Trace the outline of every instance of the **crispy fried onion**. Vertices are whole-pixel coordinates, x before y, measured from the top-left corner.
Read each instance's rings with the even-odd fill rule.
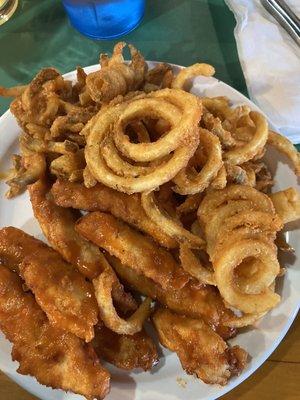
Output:
[[[115,45],[111,59],[104,55],[101,58],[101,70],[89,74],[86,78],[86,84],[87,90],[91,98],[96,102],[108,102],[119,95],[124,95],[129,92],[136,90],[140,87],[144,80],[145,74],[147,70],[147,65],[141,54],[131,45],[128,46],[131,54],[132,60],[129,64],[125,64],[122,52],[127,43],[120,42]]]
[[[146,98],[134,99],[106,108],[90,121],[85,128],[83,133],[87,135],[87,145],[85,149],[85,158],[90,171],[97,180],[105,185],[129,194],[152,190],[173,178],[181,169],[185,167],[197,148],[199,142],[198,125],[201,114],[201,104],[195,96],[175,89],[164,89],[157,92],[150,93]],[[166,119],[171,127],[164,135],[154,142],[131,143],[128,137],[123,131],[132,120],[140,121],[148,117]],[[148,161],[147,165],[135,164]]]
[[[151,298],[146,298],[135,312],[126,320],[119,316],[114,306],[112,296],[112,290],[117,278],[109,271],[104,271],[97,278],[93,280],[94,289],[99,308],[100,316],[106,327],[119,334],[123,334],[132,335],[142,330],[144,322],[147,320],[151,313]]]
[[[187,230],[181,225],[180,221],[173,218],[161,209],[157,204],[155,200],[154,191],[145,193],[147,192],[142,193],[141,198],[142,205],[148,217],[164,231],[168,235],[172,237],[179,243],[185,243],[196,248],[203,248],[205,243],[203,239],[195,235]]]
[[[249,116],[255,125],[255,132],[252,137],[250,141],[245,143],[244,145],[235,147],[231,149],[224,153],[224,158],[229,164],[236,165],[244,163],[250,160],[258,154],[263,150],[268,138],[268,125],[266,120],[264,116],[257,112],[249,112]]]
[[[297,176],[300,176],[300,155],[299,153],[290,141],[285,137],[275,132],[271,131],[269,131],[267,144],[271,145],[277,149],[280,152],[286,155],[290,160],[294,168],[294,171]]]
[[[202,63],[197,63],[193,65],[182,69],[174,79],[172,83],[172,88],[185,90],[187,84],[189,80],[198,76],[203,76],[210,77],[214,75],[215,71],[214,67],[208,64]]]
[[[200,259],[196,256],[191,248],[186,244],[180,244],[180,251],[179,256],[181,263],[182,268],[189,274],[200,282],[206,284],[213,285],[217,285],[214,277],[214,273],[213,269],[203,265]]]
[[[282,191],[277,192],[270,195],[270,197],[274,205],[276,212],[282,219],[284,223],[291,222],[300,219],[300,193],[296,189],[291,187]]]
[[[195,194],[203,191],[208,187],[210,183],[217,175],[223,164],[221,147],[219,139],[206,129],[199,128],[200,142],[199,146],[194,156],[190,161],[187,166],[178,173],[173,180],[176,185],[173,190],[178,193],[183,194]],[[199,167],[197,160],[198,152],[203,153],[206,161],[198,173],[196,167]],[[200,163],[202,157],[200,154]]]
[[[234,246],[227,247],[226,249],[214,263],[215,274],[217,285],[223,298],[232,306],[246,313],[260,313],[268,310],[276,306],[280,300],[280,296],[275,293],[267,287],[260,292],[254,294],[242,292],[234,280],[234,271],[243,261],[251,257],[261,262],[255,265],[257,270],[248,271],[249,274],[260,275],[263,269],[267,269],[270,275],[268,277],[271,284],[280,271],[280,267],[277,258],[276,253],[272,247],[262,241],[253,239],[246,239],[238,241]],[[253,267],[253,264],[247,267]],[[266,272],[264,277],[266,280]]]
[[[199,221],[204,230],[207,243],[207,250],[214,268],[216,282],[222,296],[229,305],[247,314],[260,314],[275,306],[281,298],[269,289],[281,271],[277,258],[277,249],[274,243],[276,232],[282,229],[282,219],[275,213],[273,205],[268,196],[249,186],[232,185],[222,190],[212,190],[205,197],[201,203],[198,212]]]

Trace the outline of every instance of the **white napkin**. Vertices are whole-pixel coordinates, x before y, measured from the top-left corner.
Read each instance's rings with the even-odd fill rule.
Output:
[[[300,48],[272,16],[264,9],[259,0],[224,0],[234,14],[237,21],[235,35],[240,62],[244,73],[248,90],[251,100],[255,102],[267,116],[273,127],[285,135],[294,143],[300,143]],[[286,0],[292,10],[300,17],[300,0]]]

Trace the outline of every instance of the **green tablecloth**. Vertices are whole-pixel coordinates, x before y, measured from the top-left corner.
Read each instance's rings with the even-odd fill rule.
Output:
[[[234,17],[222,0],[148,0],[144,19],[139,27],[121,39],[137,46],[148,60],[157,60],[175,63],[186,66],[198,61],[208,62],[215,66],[217,72],[216,76],[245,94],[246,90],[245,83],[238,59],[233,31],[235,23]],[[69,22],[60,0],[19,0],[19,7],[13,17],[6,23],[0,27],[0,85],[7,86],[28,82],[39,69],[46,66],[54,66],[64,73],[74,69],[78,64],[85,66],[97,63],[100,52],[110,52],[116,41],[94,41],[83,36],[73,29]],[[7,108],[10,101],[0,99],[0,116]]]

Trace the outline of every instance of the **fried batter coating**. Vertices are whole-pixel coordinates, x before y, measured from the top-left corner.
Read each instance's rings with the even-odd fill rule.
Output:
[[[44,234],[51,245],[56,250],[61,254],[66,261],[76,266],[81,273],[87,278],[92,279],[96,277],[105,269],[104,262],[102,264],[103,255],[96,246],[83,239],[74,229],[74,224],[78,216],[70,210],[59,207],[55,204],[52,198],[47,184],[44,181],[40,180],[29,187],[30,198],[34,214],[39,223]]]
[[[73,392],[91,398],[102,399],[109,392],[110,376],[107,370],[102,367],[91,345],[85,343],[77,337],[50,324],[46,316],[37,304],[32,294],[23,292],[21,279],[14,273],[0,265],[0,328],[8,339],[13,343],[12,358],[20,364],[18,370],[20,374],[34,376],[42,384],[55,388]]]
[[[243,370],[247,360],[247,353],[237,345],[230,349],[227,345],[225,341],[201,320],[194,319],[178,315],[162,308],[156,311],[152,318],[158,333],[161,344],[171,350],[176,352],[184,369],[189,374],[194,374],[206,383],[225,385],[230,377],[239,373]]]
[[[230,337],[235,331],[222,325],[228,320],[234,315],[230,310],[226,309],[218,291],[213,286],[197,285],[192,281],[177,287],[171,286],[174,279],[166,268],[163,249],[158,247],[149,239],[118,222],[110,215],[94,212],[80,219],[76,228],[83,236],[88,238],[100,246],[106,247],[107,251],[118,255],[122,261],[126,260],[131,262],[122,264],[114,257],[109,257],[110,262],[120,278],[134,289],[180,313],[196,318],[202,318],[211,326],[218,330],[223,337]],[[177,271],[178,277],[187,276],[179,265],[172,258],[172,264]],[[168,284],[163,289],[160,283],[164,281]],[[149,269],[151,274],[158,282],[151,279]],[[121,231],[116,229],[121,226]]]
[[[131,370],[137,368],[141,368],[145,371],[150,370],[158,361],[158,356],[156,347],[150,336],[143,330],[133,335],[119,335],[105,327],[104,324],[98,323],[95,328],[95,337],[92,342],[92,344],[98,356],[119,368],[126,370]]]
[[[151,279],[165,289],[170,288],[176,288],[184,286],[190,277],[182,270],[168,251],[158,246],[149,238],[136,231],[126,224],[118,220],[112,215],[99,212],[93,212],[81,218],[76,224],[76,230],[86,238],[106,250],[112,255],[118,257],[122,262]]]
[[[67,331],[72,333],[88,342],[92,340],[94,336],[94,326],[98,320],[98,309],[92,285],[71,265],[65,262],[55,251],[48,247],[44,246],[35,253],[32,248],[32,254],[24,259],[20,267],[20,272],[27,286],[33,293],[37,302],[46,314],[50,322]]]
[[[101,102],[106,103],[119,95],[124,95],[129,92],[137,90],[142,85],[147,69],[147,65],[141,54],[131,45],[129,45],[132,60],[129,64],[125,64],[122,52],[127,43],[120,42],[115,45],[111,59],[102,56],[101,61],[102,68],[98,71],[89,74],[86,78],[86,82],[88,93],[95,102]]]
[[[19,273],[19,269],[21,264],[26,256],[30,256],[34,252],[36,253],[45,248],[45,244],[39,240],[27,234],[21,230],[14,227],[5,227],[0,230],[0,265],[5,265],[13,271]]]
[[[64,261],[57,253],[42,242],[16,228],[9,227],[0,230],[0,262],[19,273],[23,278],[27,286],[34,294],[37,302],[46,314],[51,323],[55,324],[62,329],[66,330],[87,341],[91,341],[94,336],[94,330],[93,326],[97,323],[98,309],[92,285],[72,266]]]
[[[97,246],[86,240],[75,231],[75,225],[78,215],[71,210],[60,207],[55,204],[50,193],[47,184],[42,179],[29,187],[29,192],[34,214],[39,223],[44,234],[53,248],[60,253],[65,260],[76,267],[87,279],[94,279],[102,272],[111,268],[109,264]],[[135,309],[136,304],[130,293],[126,293],[122,285],[118,281],[113,287],[112,295],[115,301],[122,309],[131,310]]]
[[[128,195],[107,187],[99,183],[95,186],[91,188],[86,188],[83,184],[69,182],[64,180],[58,179],[54,184],[51,190],[56,204],[62,207],[71,207],[77,209],[88,211],[98,211],[109,212],[118,218],[147,234],[151,236],[159,243],[163,246],[169,248],[174,248],[178,246],[174,239],[167,235],[154,223],[147,216],[141,205],[141,200],[139,194]]]

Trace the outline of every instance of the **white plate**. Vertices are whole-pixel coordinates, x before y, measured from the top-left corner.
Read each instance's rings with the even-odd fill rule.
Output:
[[[271,312],[254,328],[246,330],[231,341],[234,344],[238,344],[250,352],[251,360],[242,374],[230,380],[227,386],[207,385],[183,372],[176,355],[164,349],[159,365],[150,372],[126,373],[109,366],[108,367],[112,372],[112,385],[107,400],[168,400],[212,400],[218,398],[238,385],[247,378],[265,361],[278,345],[285,335],[296,315],[299,307],[299,298],[300,276],[296,270],[300,259],[300,247],[296,245],[300,240],[299,225],[292,227],[293,231],[289,232],[289,241],[296,250],[295,256],[286,261],[288,271],[285,277],[279,282],[277,290],[282,296],[282,300],[279,306]],[[34,219],[27,193],[12,200],[6,200],[3,195],[7,189],[6,184],[0,183],[0,227],[12,225],[38,237],[43,238],[37,223]],[[0,333],[0,369],[21,386],[42,400],[82,399],[83,397],[47,388],[41,385],[33,378],[16,374],[17,363],[11,361],[11,345]],[[18,152],[17,145],[17,138],[20,130],[9,110],[0,119],[0,172],[9,167],[9,160],[11,155]],[[248,104],[254,111],[259,109],[245,97],[229,86],[213,78],[201,78],[194,79],[191,91],[196,94],[208,96],[217,96],[224,95],[229,97],[233,104]],[[275,174],[276,185],[274,189],[282,189],[292,186],[300,188],[294,175],[287,165],[285,159],[274,150],[270,150],[268,154],[269,164]],[[75,79],[75,71],[64,75],[69,79]],[[87,73],[96,70],[98,66],[86,67]],[[185,388],[179,385],[180,378],[186,382]],[[182,67],[174,66],[175,71]],[[150,63],[151,67],[156,63]]]

